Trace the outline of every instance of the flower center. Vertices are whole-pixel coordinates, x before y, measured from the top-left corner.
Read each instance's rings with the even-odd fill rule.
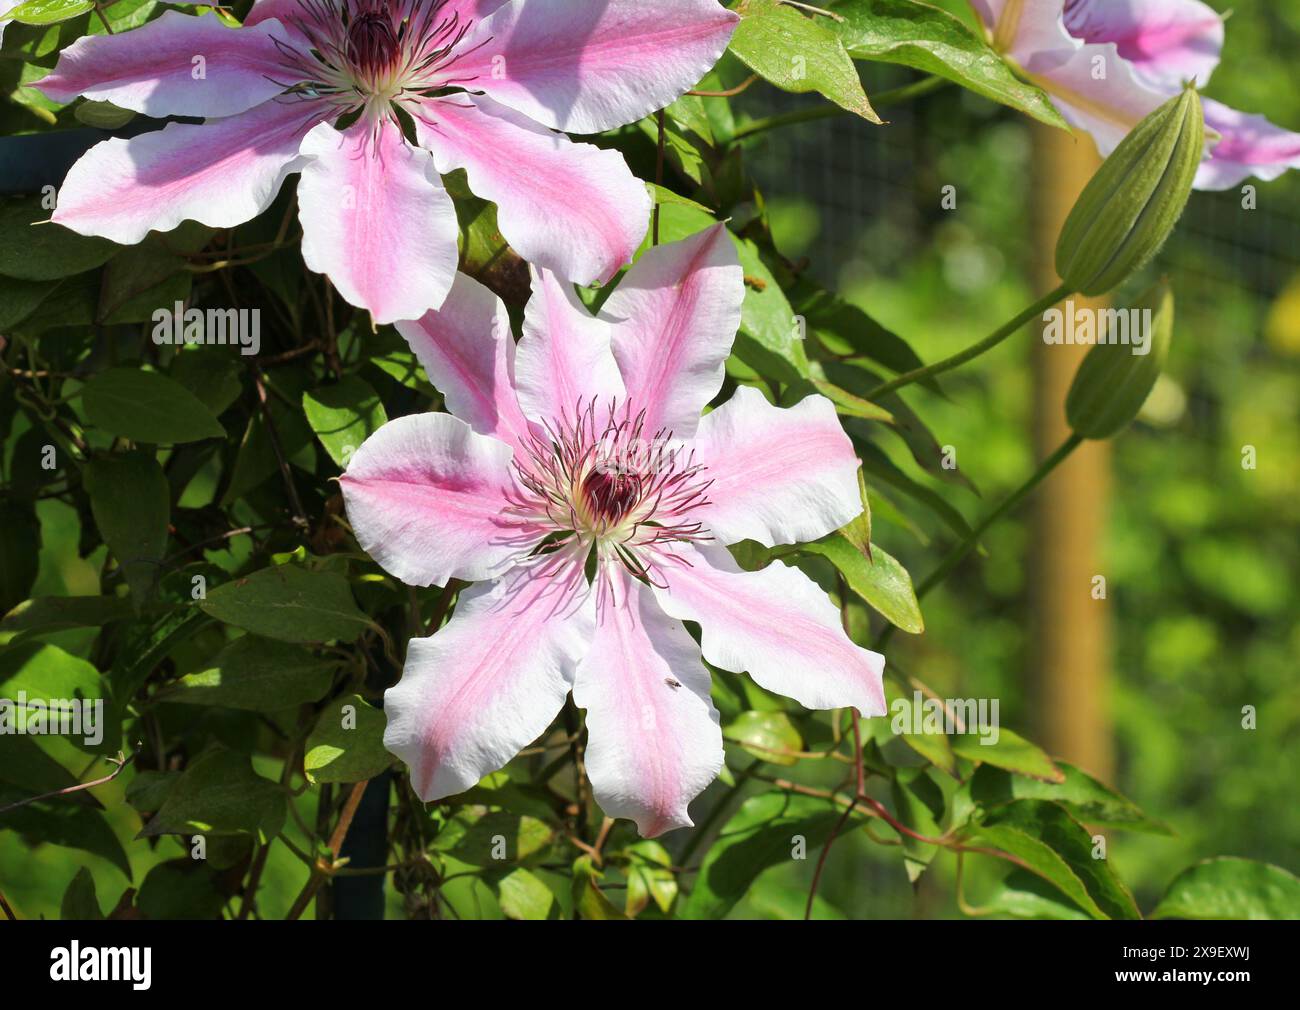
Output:
[[[601,558],[619,560],[637,577],[655,584],[657,545],[710,538],[703,525],[691,517],[692,512],[708,503],[706,468],[694,462],[694,454],[673,440],[672,433],[663,429],[648,436],[644,427],[645,413],[615,404],[600,408],[594,402],[576,407],[573,418],[563,417],[534,433],[514,462],[518,487],[507,512],[518,525],[550,530],[541,550],[550,551],[579,542],[593,546]]]
[[[456,11],[446,13],[447,0],[298,0],[298,11],[283,19],[302,36],[298,43],[276,41],[282,57],[284,80],[279,80],[291,95],[334,102],[342,113],[363,109],[372,120],[390,113],[393,104],[464,82],[453,80],[449,69],[461,54],[457,49],[473,25]]]

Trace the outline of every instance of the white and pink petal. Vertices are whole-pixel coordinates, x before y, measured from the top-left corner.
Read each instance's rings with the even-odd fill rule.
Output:
[[[1184,82],[1195,80],[1199,86],[1206,86],[1219,61],[1224,41],[1224,20],[1215,10],[1199,0],[1069,0],[1065,7],[1064,24],[1073,36],[1089,43],[1115,43],[1119,54],[1150,82],[1168,89],[1179,89]]]
[[[1283,129],[1268,121],[1264,116],[1240,112],[1211,99],[1202,99],[1206,126],[1219,134],[1219,140],[1211,139],[1210,156],[1201,164],[1195,183],[1196,188],[1202,190],[1222,190],[1236,187],[1250,176],[1269,182],[1291,169],[1300,168],[1300,134]]]
[[[575,133],[595,133],[635,121],[675,100],[709,72],[725,50],[739,17],[713,0],[599,0],[514,0],[480,23],[462,43],[463,56],[452,64],[449,74],[546,126]]]
[[[440,305],[454,283],[459,257],[457,246],[458,225],[455,210],[428,152],[407,143],[399,126],[385,118],[374,129],[362,119],[342,133],[324,122],[304,138],[301,152],[310,159],[304,166],[298,191],[299,215],[303,228],[302,253],[308,268],[327,275],[348,303],[368,310],[379,325],[418,318]]]
[[[516,525],[504,514],[513,480],[509,445],[475,432],[462,421],[447,414],[426,413],[394,419],[370,436],[356,451],[340,479],[348,520],[361,547],[384,569],[407,584],[416,586],[445,585],[450,578],[477,580],[497,576],[527,552],[542,532]]]
[[[462,94],[425,101],[413,109],[420,144],[433,153],[439,173],[465,168],[471,190],[498,205],[498,225],[504,238],[523,259],[578,284],[608,281],[631,258],[647,230],[651,201],[645,186],[633,176],[619,152],[573,142],[487,97]]]
[[[244,112],[282,93],[286,86],[279,81],[283,58],[276,42],[287,37],[277,22],[249,28],[230,28],[215,15],[194,16],[167,10],[161,18],[117,35],[85,35],[63,51],[54,70],[35,85],[53,101],[68,103],[80,95],[158,118],[169,116],[222,117]]]
[[[458,272],[450,291],[440,307],[413,321],[400,321],[395,325],[414,351],[433,385],[442,393],[448,410],[481,434],[492,436],[518,449],[528,438],[528,425],[520,409],[514,389],[516,347],[506,307],[492,291],[470,276]]]
[[[577,420],[580,411],[596,406],[599,414],[624,399],[624,388],[619,370],[612,353],[609,323],[592,315],[578,297],[573,287],[548,270],[532,270],[533,293],[525,309],[523,329],[517,348],[515,383],[520,406],[528,417],[544,424]]]
[[[545,731],[562,707],[594,632],[594,605],[579,563],[571,559],[548,568],[524,567],[513,569],[495,582],[481,583],[463,591],[451,621],[433,636],[411,641],[402,680],[385,694],[385,746],[409,766],[414,791],[427,802],[462,792],[505,764]]]
[[[708,503],[692,511],[692,518],[704,522],[721,541],[729,544],[749,539],[771,546],[813,541],[843,526],[863,511],[857,477],[859,461],[830,401],[819,395],[808,396],[791,408],[776,408],[755,388],[742,385],[729,401],[703,417],[693,442],[694,462],[705,466],[703,476],[710,480]]]
[[[739,327],[744,296],[743,273],[737,253],[724,225],[717,225],[683,240],[647,249],[620,282],[600,313],[614,324],[613,348],[632,407],[646,411],[645,430],[652,433],[666,427],[679,439],[689,438],[695,431],[702,410],[722,387],[725,363]]]
[[[856,707],[863,716],[883,715],[887,712],[882,681],[885,657],[855,645],[843,630],[840,613],[817,584],[802,572],[777,560],[756,573],[742,571],[726,549],[713,545],[676,545],[665,554],[659,572],[667,586],[653,590],[664,610],[673,617],[700,625],[702,654],[711,664],[733,672],[746,671],[762,688],[792,698],[808,709]]]
[[[615,564],[604,571],[608,595],[599,610],[591,647],[577,669],[573,692],[575,703],[586,710],[587,744],[584,763],[598,804],[608,816],[631,818],[645,838],[692,824],[688,804],[714,780],[723,764],[723,746],[718,714],[710,698],[711,680],[697,646],[681,623],[663,612],[649,588],[630,577],[622,567]]]
[[[102,236],[122,244],[136,244],[151,230],[169,231],[187,219],[218,228],[233,227],[258,215],[270,205],[287,175],[301,167],[299,151],[304,137],[328,111],[318,103],[270,101],[238,115],[195,124],[172,123],[161,130],[126,139],[113,138],[96,145],[71,168],[60,191],[53,220],[81,234]]]

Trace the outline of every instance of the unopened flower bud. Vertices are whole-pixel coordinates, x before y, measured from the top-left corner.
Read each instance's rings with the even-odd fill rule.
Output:
[[[1145,294],[1129,312],[1129,332],[1134,339],[1123,342],[1114,339],[1114,334],[1102,334],[1082,362],[1067,395],[1066,412],[1068,422],[1075,433],[1085,438],[1098,440],[1109,438],[1123,429],[1136,417],[1155,384],[1166,359],[1171,338],[1174,315],[1173,296],[1166,281],[1162,280]]]
[[[1147,263],[1167,240],[1186,205],[1204,150],[1204,121],[1200,99],[1193,87],[1189,87],[1147,116],[1124,139],[1092,178],[1073,208],[1060,235],[1056,251],[1056,271],[1069,289],[1086,295],[1107,293]]]

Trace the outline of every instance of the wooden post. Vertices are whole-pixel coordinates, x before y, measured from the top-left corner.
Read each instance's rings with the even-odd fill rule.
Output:
[[[1052,753],[1109,782],[1114,765],[1109,710],[1109,601],[1094,598],[1094,577],[1104,575],[1100,551],[1109,487],[1109,449],[1107,443],[1086,442],[1035,493],[1032,519],[1033,533],[1028,575],[1031,644],[1027,686],[1037,741]],[[1077,197],[1101,162],[1090,138],[1034,124],[1034,248],[1036,290],[1049,290],[1060,282],[1054,270],[1054,249],[1062,226]],[[1069,385],[1088,347],[1046,344],[1038,339],[1031,356],[1034,381],[1033,430],[1036,455],[1039,461],[1058,447],[1069,432],[1063,411]],[[1074,297],[1075,306],[1097,309],[1107,300]]]

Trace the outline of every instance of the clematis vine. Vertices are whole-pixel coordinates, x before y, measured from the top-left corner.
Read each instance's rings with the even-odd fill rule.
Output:
[[[1200,0],[970,0],[990,33],[994,46],[1019,66],[1024,75],[1049,93],[1063,116],[1074,126],[1090,134],[1105,157],[1138,121],[1180,90],[1186,80],[1205,87],[1218,64],[1224,40],[1224,18]],[[1206,126],[1219,134],[1197,175],[1196,189],[1219,190],[1234,187],[1250,176],[1269,181],[1300,165],[1300,135],[1277,127],[1262,116],[1239,112],[1211,99],[1203,99]]]
[[[384,323],[416,318],[443,303],[457,268],[457,219],[440,175],[464,168],[473,191],[497,204],[500,232],[522,257],[581,285],[610,279],[630,259],[648,227],[649,195],[618,153],[569,140],[562,132],[595,133],[637,120],[676,99],[710,70],[728,43],[738,16],[709,0],[259,0],[242,28],[173,11],[131,32],[78,39],[37,87],[57,102],[81,95],[155,117],[202,117],[203,123],[173,123],[158,132],[102,142],[75,164],[63,186],[53,219],[75,231],[130,244],[191,219],[215,227],[233,227],[265,211],[290,173],[302,172],[298,193],[303,258],[311,269],[328,275],[344,298]]]
[[[830,402],[817,394],[780,409],[755,388],[741,386],[730,400],[700,418],[721,388],[744,294],[742,270],[725,228],[719,226],[679,242],[649,249],[637,260],[595,316],[552,271],[536,269],[520,340],[512,339],[504,304],[477,282],[461,274],[441,310],[399,326],[451,411],[402,417],[377,430],[356,452],[341,480],[349,520],[361,546],[391,574],[417,587],[467,580],[451,620],[430,637],[411,641],[403,679],[385,695],[386,745],[410,767],[413,787],[426,802],[461,792],[503,765],[546,730],[570,694],[587,715],[586,767],[598,804],[611,816],[632,818],[646,837],[691,824],[687,806],[720,772],[724,749],[705,660],[815,709],[855,706],[865,715],[884,714],[883,657],[853,644],[841,626],[839,611],[807,575],[776,560],[760,571],[742,571],[725,545],[748,539],[770,546],[810,541],[841,527],[861,512],[857,458]],[[700,625],[698,646],[682,622]]]

